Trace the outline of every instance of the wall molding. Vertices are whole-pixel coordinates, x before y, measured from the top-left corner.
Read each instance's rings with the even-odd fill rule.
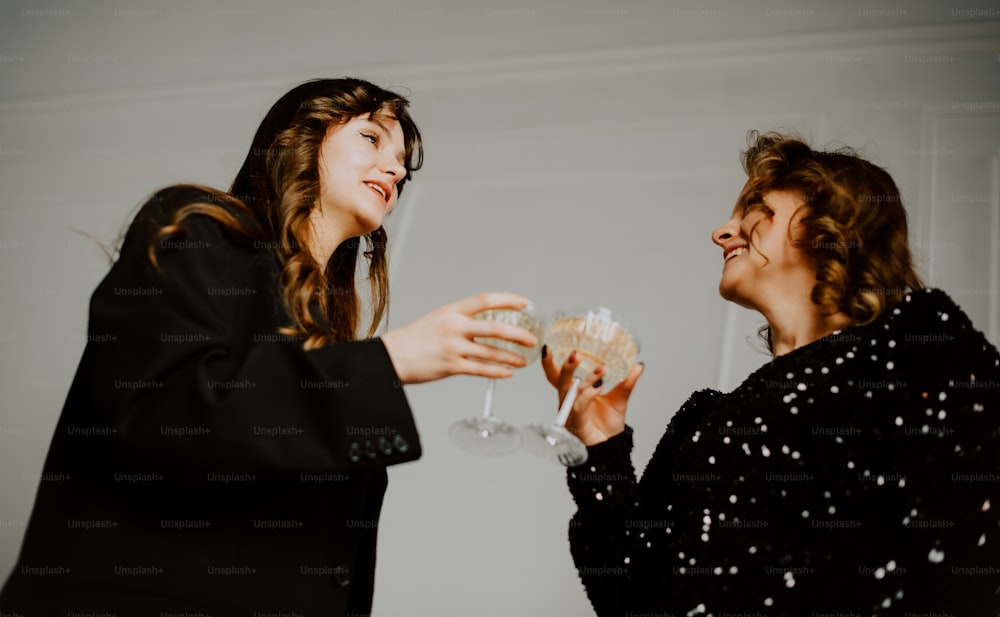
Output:
[[[1000,40],[997,36],[998,21],[975,21],[913,26],[891,26],[823,32],[805,32],[773,36],[704,41],[565,53],[554,53],[416,65],[400,64],[363,66],[335,65],[320,61],[304,65],[298,75],[332,75],[360,73],[395,88],[394,81],[405,75],[405,89],[418,90],[468,86],[481,83],[507,83],[611,74],[678,71],[745,66],[782,58],[811,61],[818,65],[863,62],[865,53],[884,53],[905,48],[908,54],[934,53],[943,49],[953,54],[1000,50]],[[140,87],[89,93],[15,98],[0,101],[0,116],[7,118],[121,104],[159,104],[188,101],[198,106],[205,97],[259,96],[266,91],[282,92],[300,81],[302,77],[290,78],[286,75],[247,79],[197,81],[153,87]],[[829,57],[830,52],[840,52],[842,57]],[[804,55],[802,49],[813,50]]]
[[[933,275],[933,265],[939,240],[936,236],[933,223],[938,215],[938,207],[934,198],[939,184],[938,175],[937,157],[927,155],[921,165],[920,184],[916,208],[918,214],[916,228],[911,234],[917,241],[918,245],[926,247],[926,256],[928,275]],[[956,108],[952,105],[936,104],[923,106],[921,113],[921,150],[931,153],[937,152],[941,149],[940,139],[941,121],[948,118],[967,117],[1000,116],[1000,100],[981,102],[989,108],[979,111]],[[994,190],[992,205],[995,211],[1000,210],[1000,204]]]
[[[991,158],[990,196],[992,209],[990,238],[991,242],[990,253],[989,276],[988,285],[996,292],[989,296],[988,312],[987,335],[994,344],[1000,344],[1000,148],[998,148]]]

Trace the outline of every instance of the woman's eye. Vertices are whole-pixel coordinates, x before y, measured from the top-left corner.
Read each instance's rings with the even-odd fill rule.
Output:
[[[360,133],[364,138],[374,145],[378,145],[378,136],[373,133]]]
[[[756,202],[745,207],[744,212],[744,218],[748,218],[756,215],[761,217],[770,218],[774,216],[775,211],[764,203],[762,202]]]

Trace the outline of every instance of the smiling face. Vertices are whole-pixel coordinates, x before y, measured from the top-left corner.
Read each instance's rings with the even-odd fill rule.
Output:
[[[319,153],[320,193],[317,204],[310,217],[313,226],[310,249],[322,264],[340,243],[350,238],[362,236],[379,228],[385,217],[395,206],[398,195],[397,184],[406,177],[404,136],[400,123],[393,116],[383,113],[359,115],[342,124],[333,125],[329,128]]]
[[[762,204],[747,209],[744,204],[744,193],[738,199],[730,220],[713,232],[711,240],[723,250],[724,265],[719,290],[722,297],[740,305],[768,315],[771,308],[790,298],[809,298],[816,281],[816,268],[803,248],[795,245],[792,240],[799,236],[797,219],[804,213],[798,209],[804,204],[798,193],[783,191],[769,191],[762,196]]]

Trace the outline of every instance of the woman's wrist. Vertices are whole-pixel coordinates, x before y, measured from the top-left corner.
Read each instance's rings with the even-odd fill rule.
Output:
[[[573,427],[569,429],[585,446],[590,447],[598,445],[611,439],[624,432],[627,428],[623,426],[619,431],[602,431],[597,429],[593,429],[588,431],[579,431]]]
[[[412,383],[412,376],[409,372],[403,351],[400,347],[400,341],[397,340],[396,331],[391,331],[383,334],[380,338],[386,350],[395,371],[400,381],[404,384]]]

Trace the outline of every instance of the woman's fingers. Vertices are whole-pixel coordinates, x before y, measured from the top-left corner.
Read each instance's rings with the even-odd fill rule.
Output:
[[[466,327],[468,334],[473,337],[490,338],[498,338],[519,344],[528,347],[533,347],[539,344],[538,339],[526,329],[506,323],[496,321],[470,319]]]
[[[644,372],[644,363],[639,363],[632,366],[626,375],[625,379],[608,394],[609,400],[616,406],[626,406],[637,381]]]
[[[507,308],[517,310],[524,308],[530,303],[530,299],[517,294],[502,292],[485,292],[460,300],[446,306],[465,315],[470,316],[481,311],[489,309],[502,309]]]
[[[561,369],[557,381],[557,385],[561,401],[573,385],[575,375],[580,363],[578,353],[574,350],[568,357]],[[586,409],[586,404],[579,403],[588,390],[595,390],[594,386],[607,371],[603,366],[599,366],[588,374],[582,377],[578,389],[577,402],[573,404],[575,409]],[[593,396],[585,399],[589,403]],[[600,383],[597,388],[599,391]]]
[[[471,319],[471,315],[482,310],[493,308],[519,309],[528,305],[530,300],[516,294],[491,292],[480,294],[440,307],[405,327],[385,333],[381,338],[400,379],[405,383],[418,383],[460,374],[499,378],[512,376],[511,368],[525,367],[526,362],[520,355],[476,342],[475,338],[499,338],[529,347],[539,344],[536,338],[528,331],[509,324]]]
[[[479,377],[484,377],[498,379],[505,379],[513,376],[515,370],[495,364],[491,364],[469,359],[463,359],[458,361],[454,374],[460,374]]]
[[[542,350],[541,364],[546,378],[551,385],[558,388],[559,378],[561,367],[557,366],[555,362],[554,354],[544,346]]]
[[[581,412],[587,409],[596,396],[600,395],[603,383],[601,378],[606,375],[606,370],[604,366],[599,366],[590,373],[583,380],[579,387],[579,392],[576,400],[574,403],[574,412]]]
[[[559,394],[560,401],[564,398],[569,389],[572,384],[574,372],[579,363],[579,359],[576,351],[572,351],[567,358],[561,367],[558,379],[556,384]]]
[[[522,368],[528,364],[527,360],[521,355],[486,344],[472,342],[468,345],[463,345],[460,351],[462,357],[482,362],[495,362],[504,364],[516,368]]]
[[[514,368],[526,366],[527,362],[521,355],[478,341],[494,338],[529,347],[537,346],[541,342],[528,330],[498,321],[471,319],[475,313],[489,309],[522,309],[531,302],[519,294],[488,292],[475,295],[442,307],[400,330],[386,333],[382,338],[403,383],[416,383],[458,374],[498,378],[511,377]],[[580,360],[574,350],[560,367],[556,363],[555,354],[546,353],[541,362],[547,380],[556,387],[561,401],[572,385]],[[576,409],[583,410],[600,394],[605,369],[601,367],[581,379]],[[631,368],[625,379],[602,400],[626,403],[643,369],[640,364]]]
[[[645,366],[643,362],[637,364],[632,366],[620,386],[623,391],[630,393],[638,380],[644,372]]]

